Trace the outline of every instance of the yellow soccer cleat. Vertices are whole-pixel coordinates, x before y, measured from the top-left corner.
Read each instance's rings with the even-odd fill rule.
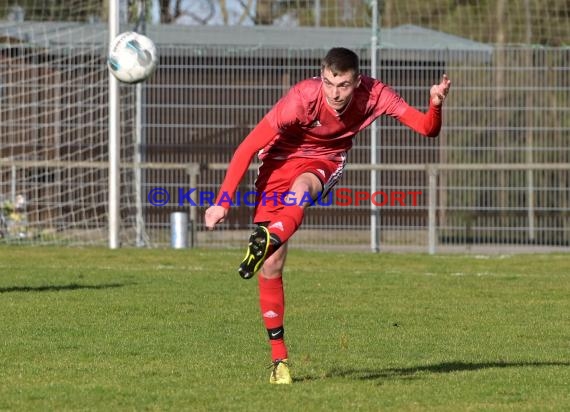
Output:
[[[292,380],[289,369],[288,364],[288,359],[278,359],[273,362],[271,366],[272,370],[270,377],[270,384],[291,384]]]
[[[261,269],[261,267],[267,256],[270,244],[270,234],[268,229],[263,226],[257,226],[250,236],[248,247],[245,257],[238,268],[238,272],[243,279],[251,279],[257,271]]]

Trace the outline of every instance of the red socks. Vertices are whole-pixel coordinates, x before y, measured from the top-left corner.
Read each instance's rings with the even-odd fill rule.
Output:
[[[269,341],[271,345],[271,352],[272,360],[282,359],[286,359],[288,355],[284,340],[284,329],[283,325],[285,304],[282,278],[268,279],[260,275],[258,279],[260,304],[263,321],[268,332]]]
[[[297,231],[304,217],[304,209],[297,205],[292,205],[290,206],[285,206],[282,211],[280,211],[278,216],[275,220],[271,221],[267,227],[273,238],[277,237],[282,245]]]
[[[288,355],[286,346],[284,340],[284,312],[285,308],[284,293],[282,278],[267,279],[260,274],[258,278],[260,305],[263,321],[268,332],[269,341],[271,346],[271,352],[272,360],[283,359],[287,359]],[[270,233],[274,247],[273,252],[288,240],[296,231],[299,227],[303,219],[304,211],[302,207],[295,205],[284,207],[275,220],[271,221],[267,227]]]

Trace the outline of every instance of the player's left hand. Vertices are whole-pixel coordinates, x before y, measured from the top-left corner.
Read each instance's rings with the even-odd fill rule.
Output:
[[[443,74],[442,80],[440,84],[433,85],[430,90],[430,95],[431,101],[434,106],[441,106],[446,98],[449,91],[451,85],[451,81],[448,77],[447,74]]]

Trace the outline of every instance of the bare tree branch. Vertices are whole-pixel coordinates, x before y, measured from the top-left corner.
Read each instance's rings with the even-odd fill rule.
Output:
[[[253,24],[257,24],[257,23],[255,15],[251,13],[252,3],[253,0],[248,0],[247,4],[242,0],[238,0],[243,9],[243,13],[240,17],[238,21],[238,24],[242,24],[244,20],[248,17],[255,23]]]
[[[194,13],[188,10],[184,10],[182,14],[191,18],[203,25],[206,25],[210,19],[214,16],[215,12],[215,7],[213,3],[213,0],[200,0],[200,2],[208,5],[208,13],[205,17],[201,17]],[[183,0],[177,0],[178,3],[182,1]]]

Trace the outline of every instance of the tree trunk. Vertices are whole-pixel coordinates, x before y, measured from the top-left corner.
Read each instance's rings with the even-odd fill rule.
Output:
[[[263,25],[270,25],[273,23],[272,6],[272,0],[257,0],[256,13],[256,24]]]

